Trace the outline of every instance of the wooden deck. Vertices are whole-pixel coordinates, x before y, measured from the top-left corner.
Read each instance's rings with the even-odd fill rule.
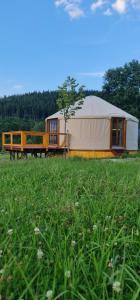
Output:
[[[16,153],[17,153],[17,157],[19,153],[23,154],[23,156],[29,153],[33,154],[33,155],[37,156],[38,152],[40,155],[44,152],[46,156],[49,151],[63,151],[64,149],[68,149],[69,145],[69,134],[59,133],[54,133],[27,131],[13,131],[9,132],[6,132],[2,133],[2,146],[5,151],[9,151],[14,158],[15,154]]]

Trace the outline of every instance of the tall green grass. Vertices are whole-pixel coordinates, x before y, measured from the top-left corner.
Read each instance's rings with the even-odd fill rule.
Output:
[[[66,160],[60,159],[36,159],[32,160],[11,162],[4,160],[0,160],[0,291],[1,299],[16,300],[22,299],[31,300],[55,299],[74,300],[78,299],[85,300],[109,300],[117,299],[121,300],[140,299],[140,160],[122,162],[70,159]]]

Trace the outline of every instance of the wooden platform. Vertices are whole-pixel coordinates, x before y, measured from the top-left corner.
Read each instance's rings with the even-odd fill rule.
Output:
[[[46,157],[48,153],[52,151],[52,152],[57,150],[58,152],[62,152],[63,151],[69,147],[69,136],[68,134],[60,133],[54,133],[27,131],[15,131],[11,132],[6,132],[2,133],[2,145],[4,150],[10,152],[10,157],[11,159],[15,159],[15,155],[17,154],[17,158],[21,156],[19,154],[24,157],[25,156],[26,157],[28,153],[29,153],[37,157],[38,153],[40,156],[44,153]]]

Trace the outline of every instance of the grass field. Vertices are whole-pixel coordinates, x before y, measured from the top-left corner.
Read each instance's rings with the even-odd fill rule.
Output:
[[[131,300],[140,299],[140,160],[124,161],[89,160],[71,159],[66,160],[58,159],[42,159],[10,162],[0,156],[0,295],[0,299],[5,300],[35,300],[55,299],[74,300],[78,299],[85,300],[104,300],[108,299]]]

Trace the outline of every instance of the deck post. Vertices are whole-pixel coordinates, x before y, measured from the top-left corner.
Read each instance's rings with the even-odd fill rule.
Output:
[[[17,151],[17,160],[21,159],[20,155],[18,155],[22,153]]]
[[[13,143],[13,133],[11,131],[10,136],[10,141],[11,149],[12,151]]]
[[[22,130],[20,134],[21,134],[21,151],[25,150],[24,149],[25,144],[26,146],[26,135]]]
[[[12,151],[10,151],[10,160],[12,160]]]
[[[4,150],[5,139],[5,135],[6,134],[2,133],[2,147]]]
[[[11,150],[10,153],[10,160],[15,160],[15,152]]]
[[[13,160],[15,160],[15,151],[13,151]]]
[[[47,149],[48,148],[48,144],[49,138],[48,137],[48,133],[45,133],[43,136],[43,146]]]

